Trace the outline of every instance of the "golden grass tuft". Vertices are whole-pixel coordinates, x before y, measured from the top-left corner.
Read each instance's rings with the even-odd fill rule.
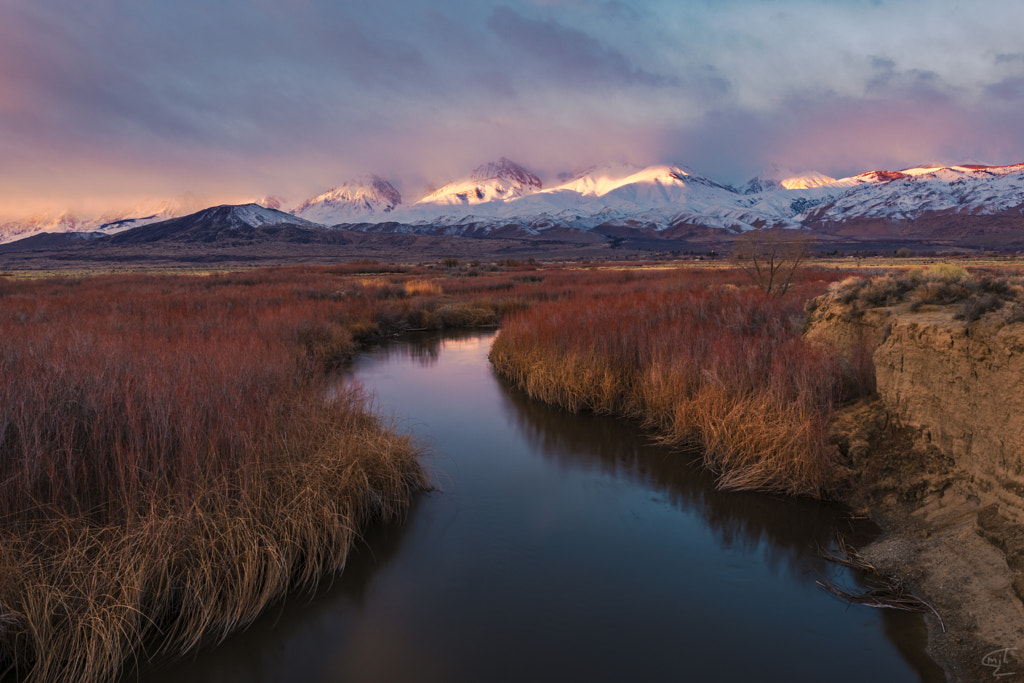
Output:
[[[442,287],[436,281],[415,279],[406,281],[404,285],[404,290],[407,296],[419,296],[423,295],[438,296],[442,295]]]
[[[492,349],[491,359],[496,371],[532,397],[576,411],[584,410],[627,416],[641,421],[669,445],[701,452],[706,465],[719,474],[718,484],[723,488],[765,490],[820,498],[834,491],[846,474],[827,438],[827,424],[842,390],[838,361],[833,353],[805,345],[793,322],[807,291],[772,300],[753,288],[711,287],[700,281],[693,286],[648,287],[539,305],[508,319]]]

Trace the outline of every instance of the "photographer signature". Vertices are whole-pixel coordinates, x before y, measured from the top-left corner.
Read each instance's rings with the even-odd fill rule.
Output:
[[[1004,671],[1002,667],[1007,667],[1011,665],[1009,653],[1014,651],[1018,648],[1004,648],[990,652],[982,657],[982,665],[988,667],[995,669],[993,672],[993,677],[1002,677],[1016,675],[1014,671]]]

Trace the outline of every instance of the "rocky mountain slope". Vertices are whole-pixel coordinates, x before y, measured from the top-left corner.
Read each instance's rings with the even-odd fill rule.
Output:
[[[327,235],[341,235],[336,231],[326,231],[319,225],[278,210],[266,208],[253,203],[242,205],[225,205],[209,208],[191,215],[147,225],[111,236],[106,240],[111,244],[119,245],[140,244],[159,242],[194,243],[247,243],[265,241],[289,241],[306,242],[323,240]]]

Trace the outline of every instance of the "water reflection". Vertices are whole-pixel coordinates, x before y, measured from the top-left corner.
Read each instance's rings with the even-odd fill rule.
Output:
[[[847,507],[831,503],[741,492],[725,492],[715,489],[714,475],[699,465],[699,454],[672,451],[655,443],[637,427],[632,428],[615,419],[591,414],[572,414],[534,401],[496,376],[503,406],[529,443],[532,450],[562,468],[591,467],[613,477],[631,479],[660,493],[672,506],[700,517],[725,548],[739,548],[749,553],[762,549],[764,561],[776,572],[785,571],[795,581],[816,586],[821,578],[844,580],[851,589],[869,586],[861,576],[850,572],[836,572],[836,566],[823,558],[822,552],[833,549],[838,535],[857,546],[869,543],[881,531],[871,520],[853,516]],[[945,681],[945,674],[924,652],[928,634],[919,615],[885,610],[880,615],[886,636],[923,681]]]
[[[570,415],[535,403],[495,381],[485,358],[491,337],[420,335],[413,341],[378,348],[354,364],[351,373],[377,395],[378,404],[412,419],[410,427],[433,443],[444,479],[439,491],[419,497],[406,524],[373,530],[334,585],[313,597],[301,596],[194,661],[145,670],[140,678],[149,681],[319,681],[790,680],[932,680],[935,669],[923,656],[922,621],[848,608],[813,585],[816,576],[848,574],[822,561],[814,550],[830,543],[837,529],[859,536],[873,530],[848,518],[840,507],[755,495],[718,493],[705,471],[680,465],[680,455],[652,445],[636,430],[609,418]]]
[[[479,330],[454,330],[442,332],[418,332],[408,333],[399,338],[381,341],[371,346],[367,351],[379,361],[384,362],[394,359],[409,359],[421,367],[427,368],[435,366],[438,362],[441,354],[442,346],[451,350],[456,350],[461,342],[473,345],[478,344],[482,334]],[[494,332],[482,333],[489,337]],[[347,368],[353,367],[350,362]]]
[[[606,416],[575,415],[540,404],[498,380],[502,390],[500,394],[504,408],[511,415],[535,452],[563,467],[593,467],[610,476],[629,479],[652,489],[677,508],[699,516],[725,547],[751,551],[764,547],[770,566],[790,572],[794,579],[812,582],[829,571],[831,564],[821,559],[819,549],[832,547],[836,533],[841,533],[855,543],[866,543],[879,529],[865,519],[853,519],[845,508],[834,504],[739,492],[723,492],[715,489],[713,475],[692,462],[698,456],[675,452],[654,444],[639,431]]]
[[[352,553],[340,577],[328,579],[316,592],[293,594],[284,603],[272,608],[247,629],[218,644],[212,643],[183,659],[142,660],[138,669],[125,672],[121,683],[161,683],[165,682],[212,683],[242,682],[289,683],[296,681],[337,681],[330,660],[339,640],[354,638],[359,623],[365,616],[381,572],[394,560],[407,537],[408,524],[370,527]],[[416,515],[417,500],[410,514]]]

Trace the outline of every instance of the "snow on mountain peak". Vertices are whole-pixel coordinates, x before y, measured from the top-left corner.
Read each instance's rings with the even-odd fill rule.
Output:
[[[837,180],[832,177],[816,171],[809,171],[782,178],[778,183],[785,189],[807,189],[829,185]]]
[[[297,216],[323,224],[335,224],[376,214],[389,213],[402,204],[401,195],[391,183],[376,175],[368,175],[354,179],[300,204],[292,213]]]
[[[260,227],[264,225],[293,224],[305,227],[313,227],[313,222],[297,218],[293,215],[276,209],[265,207],[255,203],[240,205],[227,205],[206,210],[211,213],[219,212],[224,213],[229,224],[236,226],[244,225],[251,227]]]
[[[514,182],[524,187],[532,187],[539,190],[543,187],[539,178],[518,164],[502,156],[498,161],[485,164],[478,167],[471,172],[470,179],[478,182],[490,180],[504,180]]]
[[[542,189],[542,184],[539,178],[511,160],[503,157],[497,161],[485,164],[475,169],[468,179],[453,181],[432,192],[420,200],[416,204],[465,205],[473,205],[491,202],[501,202],[529,195]]]
[[[141,201],[133,205],[108,210],[98,215],[81,215],[65,210],[43,211],[21,219],[0,224],[0,244],[46,232],[98,232],[112,234],[133,228],[189,214],[209,205],[202,197],[186,194],[171,199]]]
[[[834,186],[847,186],[849,190],[833,198],[832,202],[815,210],[813,218],[825,221],[842,222],[860,218],[883,218],[889,220],[911,220],[936,212],[978,215],[994,214],[1011,209],[1021,209],[1024,205],[1024,165],[1000,166],[935,166],[927,165],[895,171],[873,171],[838,181]]]
[[[586,171],[581,175],[570,181],[547,191],[552,193],[569,191],[578,193],[585,197],[602,197],[626,187],[655,184],[660,185],[675,185],[684,184],[688,181],[699,181],[700,177],[678,167],[663,165],[659,165],[642,168],[628,164],[609,164],[594,167]]]
[[[781,190],[807,189],[825,186],[835,182],[835,178],[817,171],[810,171],[796,172],[790,169],[782,167],[776,164],[772,164],[764,169],[756,176],[747,182],[740,191],[744,194],[753,194]]]

